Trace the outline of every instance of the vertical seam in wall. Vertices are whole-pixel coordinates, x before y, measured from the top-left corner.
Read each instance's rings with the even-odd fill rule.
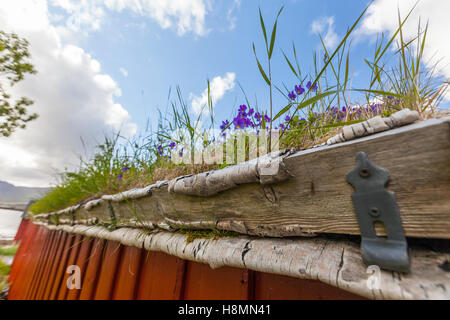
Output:
[[[136,300],[138,292],[140,285],[141,275],[143,267],[144,262],[145,264],[145,259],[146,250],[141,247],[140,250],[139,260],[137,274],[134,289],[133,296],[133,300]]]
[[[115,290],[117,285],[117,280],[116,282],[117,277],[117,274],[119,270],[121,263],[124,249],[122,244],[118,243],[118,246],[116,250],[119,250],[117,262],[114,268],[114,271],[112,281],[113,284],[109,293],[108,300],[111,300],[113,296],[113,294]]]
[[[100,238],[102,245],[101,251],[102,249],[101,255],[95,274],[94,282],[92,286],[92,290],[89,297],[89,300],[92,300],[94,298],[96,290],[97,290],[98,280],[100,275],[101,269],[103,265],[103,261],[106,249],[106,245],[107,241]]]
[[[174,296],[173,298],[177,300],[184,300],[186,287],[186,276],[188,268],[189,261],[181,259],[179,259],[176,277],[176,282],[175,289],[179,288],[179,292],[174,292]]]
[[[70,254],[71,249],[75,235],[66,232],[67,236],[66,240],[68,245],[67,246],[68,253],[67,254],[63,262],[62,260],[58,263],[58,268],[57,273],[59,270],[61,265],[62,271],[58,280],[58,274],[56,278],[50,291],[49,300],[56,300],[59,295],[59,292],[61,288],[61,282],[64,277],[65,271]],[[66,243],[65,243],[63,248],[62,255],[64,255],[64,251],[66,250]],[[53,288],[55,288],[55,292],[53,296],[52,295]]]

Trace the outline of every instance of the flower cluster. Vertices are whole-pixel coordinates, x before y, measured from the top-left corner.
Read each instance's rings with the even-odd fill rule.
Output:
[[[118,175],[118,179],[121,180],[123,177],[123,173],[124,173],[129,170],[129,167],[127,166],[123,167],[122,170],[123,172]]]
[[[294,90],[288,93],[288,97],[290,100],[294,100],[305,92],[305,88],[300,84],[301,85],[296,85],[294,86]],[[313,87],[311,81],[308,81],[305,87],[311,91],[316,91],[317,89],[317,82]]]
[[[361,118],[361,116],[370,115],[377,115],[381,114],[386,110],[386,106],[382,104],[377,103],[373,103],[367,106],[355,107],[348,107],[344,106],[340,109],[339,107],[333,107],[329,109],[328,115],[327,119],[335,119],[339,121],[348,120],[357,120]]]
[[[164,155],[163,154],[164,148],[162,144],[161,144],[157,146],[158,154],[160,156]],[[176,143],[172,141],[169,145],[170,150],[171,149],[174,149],[177,145]]]
[[[236,130],[237,129],[242,129],[250,127],[254,127],[258,125],[253,121],[254,108],[250,108],[247,113],[247,106],[245,105],[240,105],[238,112],[238,114],[233,120],[233,124]]]
[[[271,120],[268,116],[255,111],[253,108],[248,108],[245,104],[240,105],[237,116],[233,118],[232,124],[234,125],[234,129],[256,128],[261,127],[263,121],[270,124]],[[222,133],[221,135],[225,137],[226,135],[225,131],[229,128],[231,124],[228,120],[224,120],[220,126]]]

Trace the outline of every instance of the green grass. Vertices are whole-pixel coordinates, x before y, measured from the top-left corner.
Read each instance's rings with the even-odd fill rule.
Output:
[[[0,247],[0,256],[14,256],[18,248],[17,244],[16,246],[14,246]]]
[[[10,267],[5,264],[1,259],[0,261],[0,292],[4,290],[8,285],[8,281],[7,278],[10,272]]]
[[[9,275],[9,274],[11,270],[10,266],[6,265],[1,259],[0,262],[0,275],[6,276]]]
[[[417,25],[417,36],[412,39],[405,39],[402,31],[413,9],[404,17],[398,16],[398,28],[391,37],[379,36],[371,58],[363,57],[370,77],[369,83],[363,88],[352,88],[352,66],[351,35],[357,28],[367,9],[357,18],[334,51],[329,51],[323,43],[321,51],[313,54],[313,73],[305,73],[299,61],[294,43],[289,54],[282,50],[284,62],[300,84],[309,81],[317,86],[317,90],[308,89],[302,96],[292,100],[287,96],[293,85],[276,85],[272,68],[272,55],[277,32],[276,26],[282,10],[277,13],[269,41],[264,20],[260,15],[260,21],[267,57],[267,73],[256,55],[255,49],[256,66],[267,85],[270,99],[269,110],[259,109],[257,100],[252,104],[239,83],[246,105],[265,115],[275,114],[271,122],[262,121],[260,130],[264,130],[289,115],[291,119],[284,124],[290,129],[281,131],[280,148],[291,147],[303,149],[324,141],[339,130],[344,125],[352,124],[377,115],[387,116],[404,108],[416,109],[423,120],[432,115],[448,90],[448,81],[439,76],[438,64],[426,69],[423,59],[423,54],[426,42],[428,26]],[[210,92],[210,83],[208,79],[208,100],[203,110],[209,113],[209,120],[202,123],[202,114],[195,117],[190,113],[190,107],[182,95],[181,89],[177,87],[174,97],[170,89],[165,110],[160,111],[158,127],[152,131],[147,124],[146,134],[128,140],[118,134],[104,139],[104,143],[100,144],[92,157],[80,158],[79,170],[62,172],[60,182],[41,199],[31,206],[32,213],[51,212],[103,194],[111,194],[137,187],[143,187],[158,180],[169,179],[185,174],[198,173],[225,165],[176,165],[168,159],[170,142],[190,144],[191,150],[195,146],[207,146],[220,140],[213,111],[214,107]],[[273,107],[272,98],[274,91],[286,99],[286,104]],[[371,104],[376,97],[383,107],[375,112],[363,107]],[[346,112],[333,112],[333,106],[343,106],[347,106]],[[229,134],[226,139],[234,139],[235,135]],[[188,238],[197,236],[189,233]]]

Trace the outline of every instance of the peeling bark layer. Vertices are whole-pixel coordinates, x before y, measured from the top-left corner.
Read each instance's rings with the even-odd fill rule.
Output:
[[[409,275],[381,270],[373,272],[374,268],[367,268],[362,261],[358,244],[344,240],[331,240],[322,238],[284,239],[264,239],[247,237],[212,239],[196,239],[186,244],[186,237],[181,234],[166,232],[157,232],[151,233],[141,230],[126,228],[110,231],[104,228],[79,225],[72,226],[62,225],[57,226],[42,224],[52,230],[61,230],[71,233],[120,242],[124,245],[137,247],[152,251],[160,251],[184,259],[209,264],[213,269],[225,266],[241,268],[305,279],[317,280],[353,293],[374,299],[450,299],[450,274],[441,266],[449,261],[449,254],[411,247],[412,267]]]
[[[416,111],[412,111],[406,108],[399,111],[386,118],[382,118],[381,116],[377,116],[360,123],[355,124],[346,126],[343,127],[343,132],[327,140],[326,144],[330,145],[351,140],[357,138],[380,132],[384,131],[412,123],[419,120],[419,113]]]

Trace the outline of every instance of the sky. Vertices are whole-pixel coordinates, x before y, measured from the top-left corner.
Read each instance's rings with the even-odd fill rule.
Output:
[[[79,156],[92,154],[95,145],[103,140],[104,135],[119,130],[126,138],[148,133],[147,123],[155,129],[160,112],[166,116],[169,89],[179,86],[193,116],[197,115],[207,100],[207,80],[210,79],[215,118],[219,120],[232,119],[239,105],[246,102],[239,83],[251,102],[263,110],[267,109],[269,98],[267,86],[258,71],[252,49],[253,42],[259,58],[265,68],[264,44],[258,14],[260,7],[269,34],[278,10],[284,6],[278,22],[277,38],[272,59],[273,82],[279,86],[293,87],[298,82],[283,58],[282,50],[292,59],[292,43],[295,43],[303,75],[313,71],[312,55],[315,50],[322,50],[318,34],[322,35],[328,49],[334,49],[349,28],[370,2],[362,0],[287,0],[283,1],[251,0],[2,0],[0,7],[0,30],[16,33],[30,41],[31,60],[38,72],[9,90],[15,97],[26,96],[36,101],[29,111],[39,113],[39,118],[7,138],[0,137],[0,179],[22,186],[49,186],[56,182],[57,172],[79,166]],[[357,88],[367,86],[369,71],[362,59],[372,57],[376,39],[380,33],[392,34],[397,26],[397,7],[404,17],[417,0],[374,0],[360,24],[352,41],[351,58],[352,85]],[[441,57],[439,72],[446,79],[450,79],[450,44],[448,37],[450,22],[442,13],[450,11],[450,0],[421,0],[405,26],[405,37],[411,37],[416,33],[419,20],[430,25],[424,57],[429,65]],[[286,105],[285,98],[276,92],[274,96],[274,112]]]

